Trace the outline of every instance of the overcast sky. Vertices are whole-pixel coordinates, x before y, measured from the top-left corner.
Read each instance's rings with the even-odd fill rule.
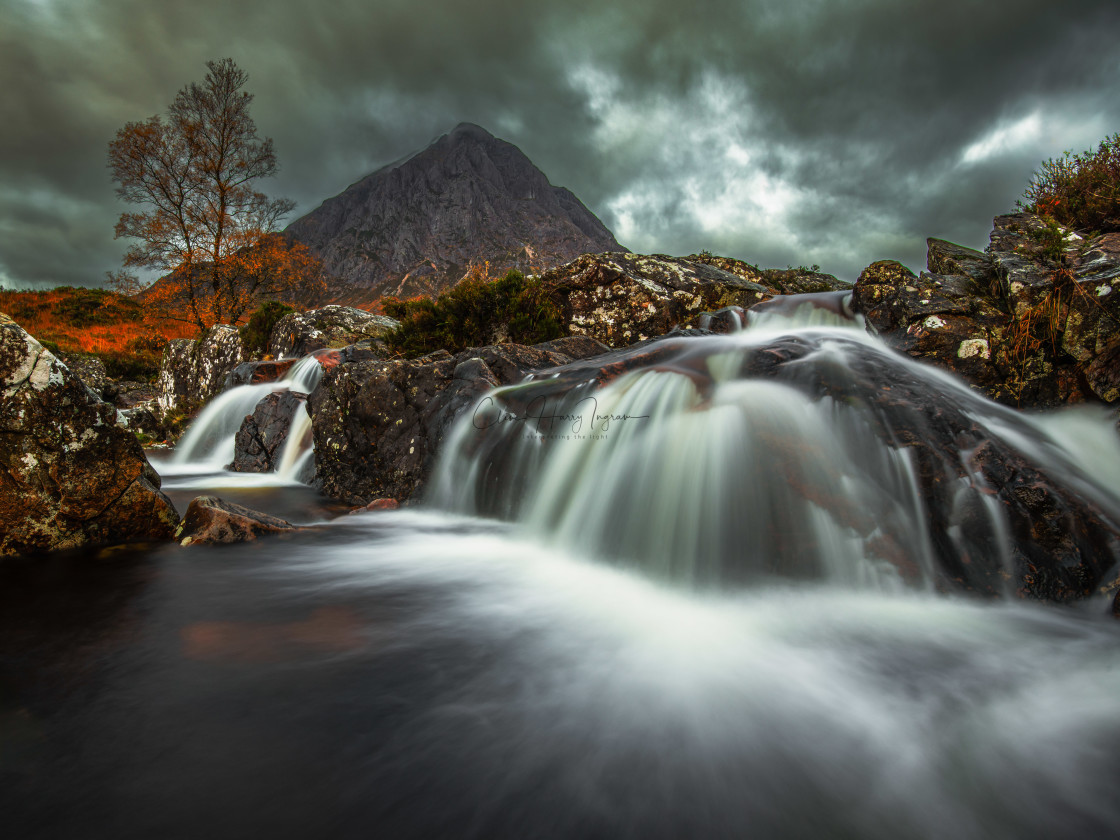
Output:
[[[703,249],[770,267],[814,263],[846,280],[876,259],[893,258],[921,270],[927,235],[984,248],[993,216],[1011,210],[1038,163],[1067,149],[1085,150],[1120,129],[1120,3],[1115,0],[738,0],[456,0],[191,0],[0,0],[0,281],[9,288],[100,284],[106,271],[119,266],[125,244],[112,238],[120,205],[106,166],[106,146],[123,123],[162,113],[180,88],[205,76],[205,61],[230,56],[248,73],[258,131],[273,138],[282,172],[261,188],[299,202],[294,219],[376,168],[418,149],[462,121],[474,122],[520,147],[555,183],[571,188],[632,251],[685,254]]]

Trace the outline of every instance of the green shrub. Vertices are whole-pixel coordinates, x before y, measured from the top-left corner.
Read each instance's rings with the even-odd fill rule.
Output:
[[[557,338],[563,334],[560,312],[538,279],[525,277],[521,272],[511,271],[497,280],[476,276],[467,278],[434,300],[422,298],[403,301],[395,298],[382,298],[382,312],[401,321],[400,327],[386,336],[385,341],[391,349],[411,358],[443,349],[453,352],[493,343],[504,338],[519,344],[532,344]]]
[[[295,312],[294,307],[278,302],[270,301],[262,304],[250,317],[247,323],[240,330],[240,334],[247,353],[251,355],[262,354],[266,349],[270,335],[276,323],[288,314]]]
[[[1096,151],[1088,150],[1079,154],[1065,152],[1062,157],[1045,161],[1035,175],[1018,204],[1020,208],[1051,217],[1067,227],[1083,231],[1107,232],[1120,230],[1120,132],[1103,140]]]
[[[146,352],[135,353],[115,351],[109,351],[90,354],[102,359],[106,372],[112,379],[127,381],[150,382],[157,376],[160,368],[161,354]]]

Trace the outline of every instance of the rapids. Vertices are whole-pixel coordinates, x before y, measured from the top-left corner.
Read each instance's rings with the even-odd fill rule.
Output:
[[[1120,837],[1120,630],[1103,595],[1071,606],[938,593],[938,564],[961,553],[998,571],[1015,562],[1018,534],[972,450],[990,444],[1048,473],[1106,517],[1115,515],[1120,446],[1103,418],[1082,411],[1035,417],[994,406],[951,378],[912,364],[817,307],[807,313],[772,312],[740,335],[682,340],[648,364],[602,383],[589,365],[494,392],[454,429],[421,507],[320,520],[296,537],[199,551],[167,546],[0,566],[0,819],[13,837],[152,838],[820,838],[1013,840]],[[916,420],[859,395],[880,356],[892,365],[895,390],[937,391],[980,439],[946,461],[922,462],[897,441]],[[308,488],[257,475],[257,507],[274,512],[306,503]],[[200,457],[159,467],[196,491],[230,482]],[[743,378],[792,338],[802,343],[785,379]],[[944,514],[931,515],[923,482],[942,475]],[[554,407],[529,415],[527,407],[542,393]],[[876,546],[902,545],[908,565]],[[806,385],[836,385],[825,397]]]

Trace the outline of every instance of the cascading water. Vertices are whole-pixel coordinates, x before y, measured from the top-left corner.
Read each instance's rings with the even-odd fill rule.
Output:
[[[1029,516],[992,487],[993,463],[1008,463],[1089,498],[1109,527],[1120,525],[1120,448],[1098,434],[1099,454],[1088,456],[1062,444],[1061,420],[1039,420],[991,403],[952,377],[888,350],[847,313],[844,293],[776,301],[752,315],[749,329],[724,337],[668,339],[614,358],[610,364],[624,373],[605,383],[598,362],[572,365],[548,377],[496,390],[456,425],[429,496],[434,505],[461,513],[511,518],[554,544],[591,556],[643,568],[659,577],[708,587],[780,576],[883,589],[939,586],[968,566],[970,588],[999,593],[1016,572],[1011,554],[1016,539],[1008,516]],[[1093,562],[1110,567],[1120,555],[1113,537],[1111,550],[1095,551]]]
[[[1096,560],[1053,572],[1055,593],[1081,579],[1113,580],[1120,448],[1109,422],[1085,412],[1033,417],[993,405],[950,377],[902,358],[843,322],[843,301],[821,301],[805,314],[775,304],[738,335],[661,340],[491,393],[454,428],[432,486],[433,507],[342,517],[284,539],[202,550],[163,547],[129,560],[120,552],[61,571],[40,560],[29,570],[0,567],[0,819],[13,836],[32,838],[360,837],[509,839],[848,838],[863,840],[1079,840],[1120,836],[1120,625],[1107,616],[1104,595],[1065,606],[938,594],[955,586],[989,594],[1036,585],[1058,553]]]
[[[314,356],[307,356],[293,365],[282,379],[275,382],[242,385],[225,391],[205,406],[181,439],[169,463],[170,470],[176,472],[197,472],[210,473],[224,469],[234,458],[236,436],[246,415],[252,414],[259,401],[269,394],[285,390],[308,394],[318,385],[322,370],[320,363]],[[292,419],[292,426],[275,472],[276,477],[286,480],[298,480],[307,464],[311,452],[306,444],[310,427],[310,419],[305,406],[300,405]]]

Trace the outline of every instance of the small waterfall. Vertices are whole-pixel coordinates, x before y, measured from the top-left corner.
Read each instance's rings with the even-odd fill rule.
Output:
[[[269,394],[285,390],[309,394],[316,388],[323,370],[317,358],[312,355],[299,360],[282,379],[268,383],[242,385],[223,392],[203,409],[180,440],[170,463],[177,470],[212,472],[222,470],[234,459],[236,435],[246,416],[252,414],[260,400]],[[297,410],[276,473],[277,477],[296,481],[310,462],[309,438],[310,420],[304,405]]]
[[[560,547],[702,588],[771,578],[819,579],[858,589],[932,588],[946,577],[971,575],[981,591],[1003,592],[1012,576],[1008,514],[986,471],[990,462],[1009,458],[1089,497],[1114,522],[1120,522],[1120,450],[1114,435],[1093,438],[1102,455],[1091,459],[1063,444],[1052,420],[1038,419],[996,405],[942,371],[924,366],[887,348],[847,312],[846,293],[780,300],[752,312],[744,331],[725,336],[667,339],[616,353],[610,365],[579,362],[517,385],[494,390],[455,425],[431,485],[429,501],[451,511],[513,520]]]

